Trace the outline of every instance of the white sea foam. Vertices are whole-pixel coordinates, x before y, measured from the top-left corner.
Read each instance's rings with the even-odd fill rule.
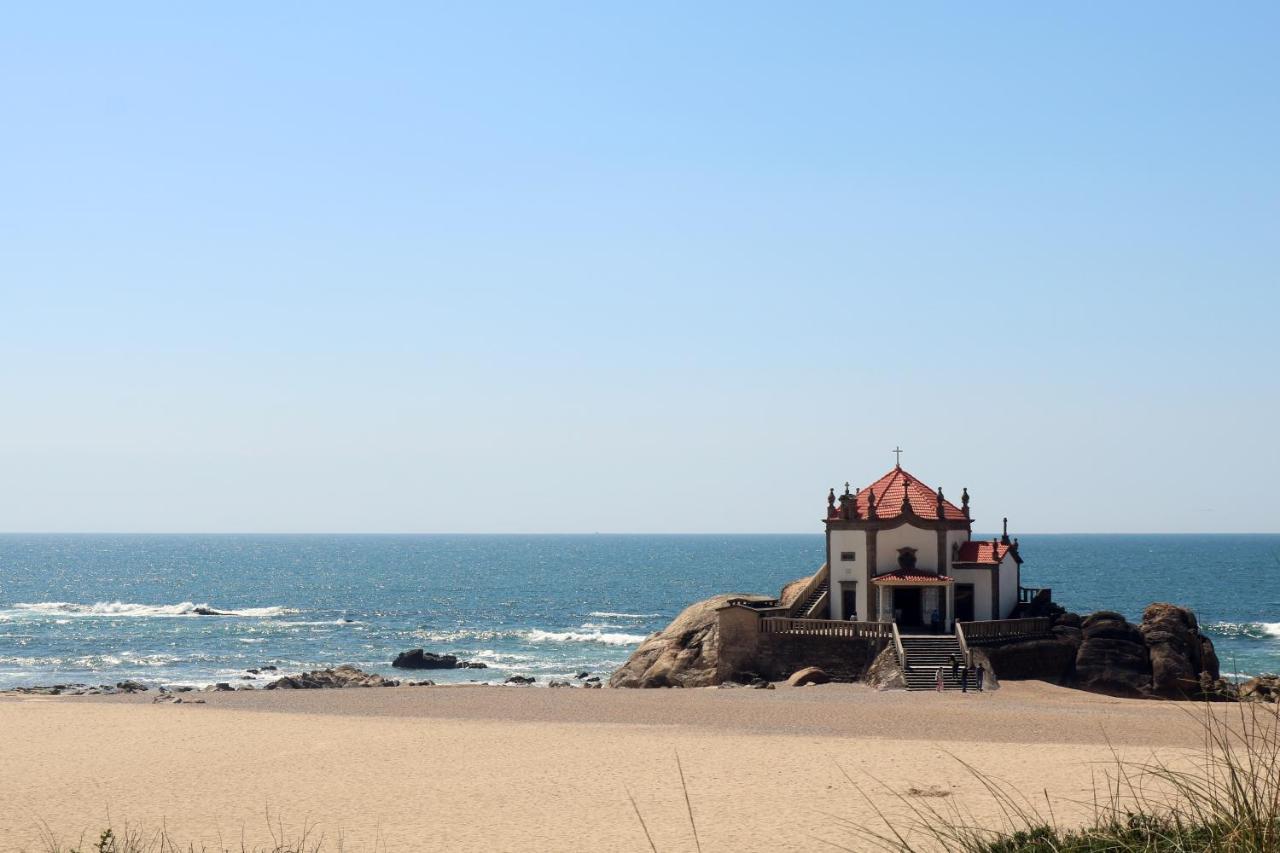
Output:
[[[1275,638],[1280,638],[1280,622],[1245,622],[1241,623],[1227,622],[1219,622],[1206,626],[1206,631],[1212,634],[1229,637],[1244,637],[1256,639]]]
[[[297,612],[298,611],[280,606],[236,609],[219,609],[206,604],[187,602],[169,605],[153,605],[116,601],[85,604],[66,602],[17,603],[12,607],[14,611],[47,615],[70,616],[155,617],[176,617],[206,615],[229,616],[251,618],[268,618]]]
[[[651,613],[639,614],[603,611],[593,611],[588,614],[589,617],[603,618],[644,619],[649,618],[655,618],[661,614],[655,613]]]
[[[634,634],[615,632],[608,633],[599,631],[583,632],[574,631],[556,632],[533,629],[523,633],[524,637],[532,642],[577,642],[596,643],[608,645],[634,645],[644,641],[647,635]]]

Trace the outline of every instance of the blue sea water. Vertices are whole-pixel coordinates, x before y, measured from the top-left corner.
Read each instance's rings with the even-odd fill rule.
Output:
[[[776,594],[780,584],[816,570],[824,557],[821,535],[336,536],[240,535],[12,535],[0,536],[0,687],[68,682],[105,683],[133,677],[157,685],[240,681],[246,670],[272,664],[287,673],[344,662],[391,675],[394,654],[416,646],[485,662],[491,669],[432,671],[435,681],[500,680],[512,674],[536,675],[540,682],[586,670],[604,676],[625,659],[647,633],[660,629],[687,604],[720,591]],[[1135,619],[1150,601],[1170,601],[1194,608],[1218,648],[1224,671],[1243,674],[1280,670],[1280,535],[1031,535],[1022,537],[1023,585],[1053,587],[1055,598],[1071,610],[1115,609]],[[224,616],[197,615],[200,604],[226,612]]]

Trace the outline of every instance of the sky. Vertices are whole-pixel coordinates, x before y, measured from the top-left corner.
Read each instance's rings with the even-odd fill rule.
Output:
[[[955,499],[967,486],[981,532],[1009,516],[1011,532],[1280,532],[1280,59],[1276,3],[977,4],[553,3],[19,4],[7,9],[0,47],[0,530],[169,532],[820,532],[828,487],[870,484],[895,462]]]

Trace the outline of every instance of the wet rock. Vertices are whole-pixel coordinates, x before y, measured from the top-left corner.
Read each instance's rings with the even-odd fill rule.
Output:
[[[475,669],[488,669],[488,664],[478,661],[458,661],[456,668]]]
[[[602,679],[598,676],[592,676],[583,680],[588,684],[599,683]]]
[[[436,682],[429,680],[421,680],[419,681],[412,681],[404,682],[404,686],[419,687],[424,687],[435,686]]]
[[[127,680],[116,683],[116,689],[120,692],[127,693],[144,692],[149,689],[146,685],[134,680]]]
[[[519,675],[515,675],[506,679],[504,683],[506,684],[521,685],[529,685],[535,683],[536,679],[535,677],[528,677]]]
[[[586,671],[581,671],[574,675],[575,679],[581,680],[585,679],[589,677],[590,673]]]
[[[398,654],[392,663],[392,667],[414,669],[451,669],[457,667],[458,659],[453,655],[441,655],[426,652],[421,648],[416,648]]]
[[[547,685],[551,688],[570,688],[574,686],[570,681],[553,680]]]

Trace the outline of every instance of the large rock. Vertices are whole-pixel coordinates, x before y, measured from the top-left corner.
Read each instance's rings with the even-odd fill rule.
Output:
[[[866,673],[865,680],[867,684],[879,690],[898,689],[905,690],[907,686],[904,675],[898,663],[894,647],[890,644],[879,653],[868,668]]]
[[[832,679],[826,672],[819,668],[814,666],[809,666],[794,673],[785,681],[789,686],[796,687],[829,683]]]
[[[1206,672],[1210,681],[1219,679],[1217,658],[1210,641],[1200,635],[1195,614],[1184,608],[1165,603],[1153,603],[1144,610],[1139,631],[1149,651],[1152,673],[1151,694],[1168,698],[1197,698],[1201,691],[1201,674]]]
[[[719,634],[717,610],[733,599],[767,600],[763,597],[738,594],[721,594],[688,606],[664,629],[648,637],[621,667],[612,674],[609,681],[610,687],[699,687],[715,685],[724,680],[725,675],[719,671]]]
[[[366,673],[351,665],[342,665],[335,668],[308,672],[293,676],[286,676],[267,684],[264,689],[314,689],[368,687],[391,687],[398,686],[398,681],[385,678],[377,674]]]
[[[459,667],[459,662],[456,656],[447,654],[443,655],[425,652],[421,647],[399,653],[392,662],[392,666],[397,668],[418,669],[447,669]]]
[[[1142,697],[1150,694],[1151,678],[1151,660],[1141,632],[1125,620],[1121,614],[1110,611],[1099,611],[1085,618],[1082,623],[1083,640],[1077,653],[1073,682],[1075,686],[1094,692],[1123,697]]]

